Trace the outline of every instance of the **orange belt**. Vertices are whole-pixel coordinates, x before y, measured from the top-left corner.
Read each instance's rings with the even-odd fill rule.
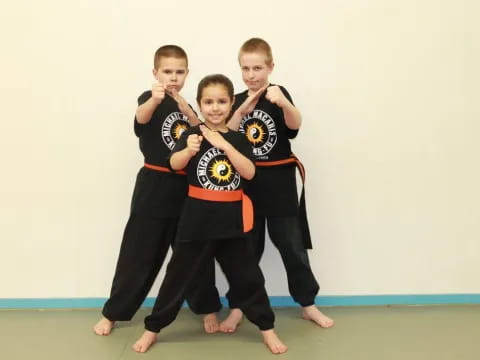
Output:
[[[283,165],[291,163],[296,163],[297,167],[300,172],[302,178],[302,182],[305,183],[305,169],[303,165],[297,157],[293,154],[291,154],[289,158],[273,161],[271,161],[255,162],[256,166],[262,167],[266,167]]]
[[[305,192],[305,177],[306,179],[305,169],[303,165],[297,157],[292,153],[289,158],[273,161],[260,162],[256,162],[256,166],[261,167],[267,167],[278,166],[293,163],[296,165],[299,171],[302,178],[302,190],[300,198],[299,207],[299,211],[300,225],[303,236],[303,244],[306,249],[312,249],[312,245],[310,232],[308,222],[306,211]]]
[[[226,191],[210,190],[195,186],[189,185],[188,194],[189,197],[205,200],[219,202],[229,202],[242,201],[243,229],[244,233],[252,230],[253,226],[253,205],[251,200],[242,190]]]
[[[148,163],[144,163],[144,167],[154,170],[162,172],[173,173],[175,174],[186,175],[186,173],[184,170],[174,171],[173,171],[166,167],[155,165],[150,164]]]

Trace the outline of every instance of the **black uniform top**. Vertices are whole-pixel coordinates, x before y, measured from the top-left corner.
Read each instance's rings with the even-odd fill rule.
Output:
[[[156,165],[168,167],[167,160],[168,156],[183,132],[189,127],[188,119],[179,109],[177,103],[173,98],[166,94],[164,99],[154,112],[150,121],[146,124],[140,124],[135,120],[134,132],[139,138],[140,148],[145,158],[145,162]],[[151,91],[145,91],[138,99],[138,104],[141,105],[151,98],[152,94]]]
[[[240,125],[239,131],[244,133],[253,147],[256,162],[259,163],[280,160],[288,158],[292,154],[290,140],[297,136],[298,130],[289,129],[285,122],[283,111],[280,107],[267,100],[264,93],[260,98],[254,110],[243,118]],[[289,164],[275,167],[264,167],[258,166],[255,177],[246,186],[246,191],[251,197],[255,207],[255,214],[265,216],[294,216],[298,214],[298,203],[295,173],[295,165]],[[234,111],[244,102],[248,95],[248,90],[235,95]],[[292,99],[286,89],[280,86],[281,91],[293,105]]]
[[[143,167],[139,172],[132,200],[132,212],[158,218],[173,217],[179,217],[186,193],[187,185],[185,176],[153,170]],[[135,117],[134,124],[134,130],[139,139],[139,144],[146,163],[159,166],[168,167],[168,156],[183,132],[189,128],[188,118],[180,111],[175,100],[166,94],[164,99],[155,110],[150,121],[146,124],[139,124]],[[138,97],[138,105],[144,104],[152,95],[151,91],[146,91]]]
[[[241,201],[229,202],[216,202],[187,197],[179,222],[176,241],[202,241],[206,240],[236,238],[244,236]],[[211,145],[205,138],[201,144],[200,151],[192,157],[185,169],[187,173],[188,184],[210,190],[231,191],[242,189],[244,181],[235,169],[223,151]],[[221,135],[229,142],[242,154],[253,162],[252,149],[245,137],[238,132],[229,130]],[[199,127],[195,126],[184,132],[174,148],[172,154],[185,148],[188,135],[201,133]]]

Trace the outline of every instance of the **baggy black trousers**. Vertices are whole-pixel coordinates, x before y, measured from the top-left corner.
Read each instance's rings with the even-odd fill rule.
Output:
[[[307,250],[305,248],[300,229],[299,219],[297,216],[289,217],[273,217],[257,216],[254,220],[254,227],[249,235],[258,263],[260,261],[264,251],[265,243],[265,225],[267,224],[268,233],[272,242],[279,252],[286,271],[289,291],[294,301],[303,306],[309,306],[314,304],[315,298],[319,290],[319,286],[312,271],[309,261]],[[237,307],[235,297],[230,291],[227,295],[230,303],[230,307]]]
[[[253,229],[248,234],[248,244],[254,253],[258,264],[260,263],[265,247],[265,222],[268,226],[268,233],[272,242],[279,252],[287,274],[288,289],[294,301],[302,306],[309,306],[315,304],[315,299],[320,288],[311,269],[307,251],[305,248],[299,225],[298,217],[272,217],[256,216]],[[215,267],[211,265],[206,272],[204,272],[198,281],[198,287],[192,291],[193,297],[198,305],[206,308],[212,308],[220,301],[216,297],[218,293],[215,283]],[[226,295],[231,309],[240,307],[235,294],[230,288]]]
[[[169,247],[173,245],[177,230],[178,218],[156,218],[132,213],[127,223],[124,233],[116,267],[114,278],[112,283],[110,296],[104,306],[102,313],[106,318],[112,321],[125,321],[130,320],[142,304],[151,288],[162,266],[168,251]],[[201,288],[195,291],[195,295],[187,296],[187,301],[192,311],[198,314],[211,313],[219,310],[221,306],[218,297],[218,291],[215,295],[216,289],[206,288],[204,292]],[[210,273],[214,271],[214,262],[206,272]]]
[[[232,294],[235,298],[239,308],[244,312],[245,316],[261,330],[268,330],[274,327],[274,317],[264,285],[264,278],[250,246],[245,238],[236,239],[206,240],[187,242],[179,242],[174,245],[172,257],[168,265],[165,277],[161,286],[151,314],[145,318],[145,329],[156,333],[174,321],[187,294],[195,288],[208,267],[213,263],[213,259],[217,260],[228,281]]]
[[[254,220],[254,226],[252,230],[248,235],[248,243],[255,255],[258,265],[264,252],[265,240],[265,225],[268,224],[268,232],[274,246],[278,249],[286,271],[289,291],[294,301],[303,306],[309,306],[314,304],[316,295],[318,294],[319,286],[311,269],[307,251],[304,246],[302,235],[300,230],[298,217],[271,217],[257,216]],[[197,303],[206,308],[211,307],[219,300],[214,299],[218,291],[215,285],[215,274],[213,270],[204,273],[199,280],[197,289],[194,290],[193,297]],[[230,289],[226,295],[230,308],[240,308],[234,292]],[[209,269],[214,269],[212,265]]]

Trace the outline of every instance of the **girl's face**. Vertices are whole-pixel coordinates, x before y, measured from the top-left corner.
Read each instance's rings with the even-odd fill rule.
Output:
[[[224,127],[232,109],[233,101],[230,97],[225,86],[221,84],[212,84],[203,88],[199,106],[206,123],[210,128],[215,129],[222,128]]]

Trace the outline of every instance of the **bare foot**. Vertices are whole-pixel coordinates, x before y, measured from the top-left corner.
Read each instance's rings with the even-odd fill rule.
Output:
[[[115,322],[108,319],[104,317],[102,317],[95,325],[93,329],[95,333],[96,334],[102,336],[106,336],[110,334]]]
[[[223,321],[221,322],[220,327],[220,331],[226,333],[231,333],[235,332],[243,316],[242,310],[238,309],[232,309],[229,314],[227,318]]]
[[[132,347],[134,351],[141,353],[145,353],[157,340],[157,333],[146,330],[143,334],[136,342]]]
[[[219,323],[215,312],[204,316],[203,320],[205,332],[211,334],[211,333],[215,333],[219,331]]]
[[[333,326],[334,326],[334,320],[328,317],[318,310],[318,308],[314,305],[310,305],[312,306],[303,307],[302,310],[302,316],[305,320],[309,320],[314,322],[323,328],[329,328]]]
[[[288,347],[280,340],[272,328],[271,330],[261,331],[263,338],[264,343],[266,344],[270,351],[274,354],[280,354],[285,353],[288,349]]]

